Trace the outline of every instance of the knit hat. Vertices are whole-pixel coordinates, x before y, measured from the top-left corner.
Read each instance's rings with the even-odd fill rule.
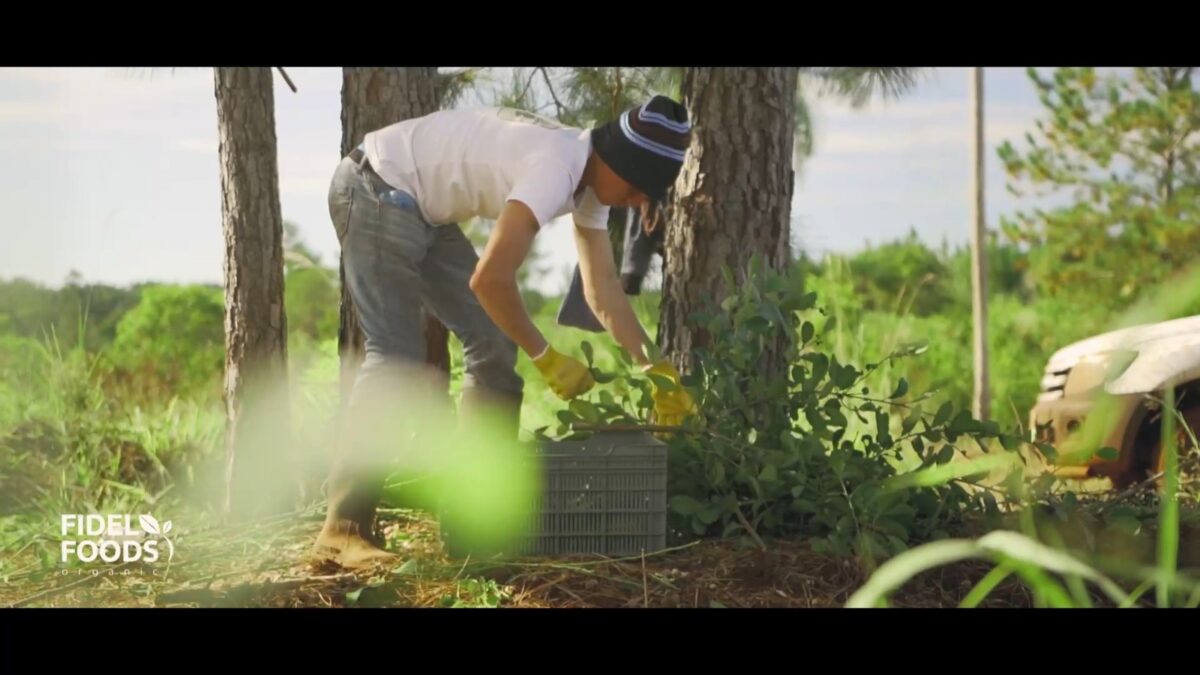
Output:
[[[592,146],[599,156],[616,174],[655,201],[659,201],[678,176],[691,136],[691,126],[686,108],[681,104],[665,96],[656,96],[643,105],[626,111],[617,119],[592,130]]]

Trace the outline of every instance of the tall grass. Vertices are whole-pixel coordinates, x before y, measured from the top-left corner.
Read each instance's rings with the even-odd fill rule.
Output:
[[[1117,607],[1130,607],[1142,601],[1142,596],[1154,587],[1157,607],[1200,606],[1200,579],[1180,571],[1181,514],[1180,509],[1181,487],[1177,421],[1194,449],[1200,449],[1196,434],[1176,404],[1176,381],[1169,380],[1161,386],[1163,417],[1159,440],[1164,462],[1163,488],[1159,496],[1155,566],[1145,568],[1126,560],[1095,559],[1085,563],[1078,554],[1068,553],[1058,535],[1051,535],[1053,547],[1039,541],[1030,486],[1024,479],[1024,472],[1018,468],[1009,483],[1012,502],[1020,508],[1020,533],[996,531],[974,540],[953,540],[930,543],[903,553],[883,565],[846,603],[851,607],[884,606],[888,595],[916,575],[953,562],[975,558],[990,560],[996,567],[976,585],[963,601],[963,606],[977,606],[1011,574],[1016,574],[1031,591],[1038,606],[1063,607],[1091,607],[1091,600],[1084,581],[1098,588]],[[1113,322],[1118,325],[1152,322],[1174,315],[1178,307],[1200,300],[1200,266],[1173,281],[1169,288],[1161,288]],[[1089,419],[1083,427],[1112,424],[1109,419]],[[1122,579],[1132,590],[1126,591],[1100,570]],[[976,465],[989,459],[984,457],[967,463]],[[1107,398],[1101,391],[1097,399]]]

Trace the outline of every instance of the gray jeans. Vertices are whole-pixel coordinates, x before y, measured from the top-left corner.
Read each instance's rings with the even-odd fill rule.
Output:
[[[347,158],[341,162],[332,180],[329,196],[330,213],[341,247],[347,287],[353,298],[365,336],[366,357],[356,380],[352,403],[367,380],[384,378],[401,368],[424,363],[426,352],[420,309],[422,305],[459,338],[464,348],[464,388],[479,387],[521,395],[524,381],[516,372],[517,346],[487,315],[468,285],[479,258],[472,245],[457,224],[431,225],[425,221],[411,196],[392,188],[370,170]]]

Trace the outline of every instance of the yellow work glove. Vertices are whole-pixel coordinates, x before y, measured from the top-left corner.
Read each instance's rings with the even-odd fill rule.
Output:
[[[582,363],[557,351],[551,346],[547,346],[546,351],[540,356],[532,360],[548,384],[551,390],[563,400],[569,400],[586,392],[594,386],[595,382],[590,370]]]
[[[687,416],[694,415],[697,411],[697,407],[691,395],[681,385],[679,371],[668,361],[662,360],[643,368],[643,372],[656,374],[668,378],[676,386],[670,390],[660,387],[651,379],[653,387],[652,393],[655,409],[655,416],[658,423],[663,425],[676,426],[680,425]]]

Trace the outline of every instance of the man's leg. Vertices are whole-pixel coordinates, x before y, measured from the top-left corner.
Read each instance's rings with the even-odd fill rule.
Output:
[[[413,212],[379,201],[380,182],[350,162],[340,167],[330,192],[330,210],[341,241],[347,288],[354,302],[364,333],[366,355],[354,385],[338,435],[338,449],[328,483],[328,513],[317,547],[333,549],[344,566],[367,564],[388,558],[373,530],[375,512],[390,463],[412,430],[401,413],[412,410],[403,402],[421,399],[429,382],[423,379],[425,349],[420,315],[421,276],[420,265],[429,244],[428,229]]]
[[[422,276],[427,282],[423,299],[427,308],[458,336],[464,347],[465,374],[459,410],[459,425],[476,423],[487,416],[510,438],[517,439],[524,382],[515,369],[518,347],[489,317],[469,287],[469,282],[479,259],[474,248],[459,226],[450,224],[433,227],[433,241],[421,266]]]

